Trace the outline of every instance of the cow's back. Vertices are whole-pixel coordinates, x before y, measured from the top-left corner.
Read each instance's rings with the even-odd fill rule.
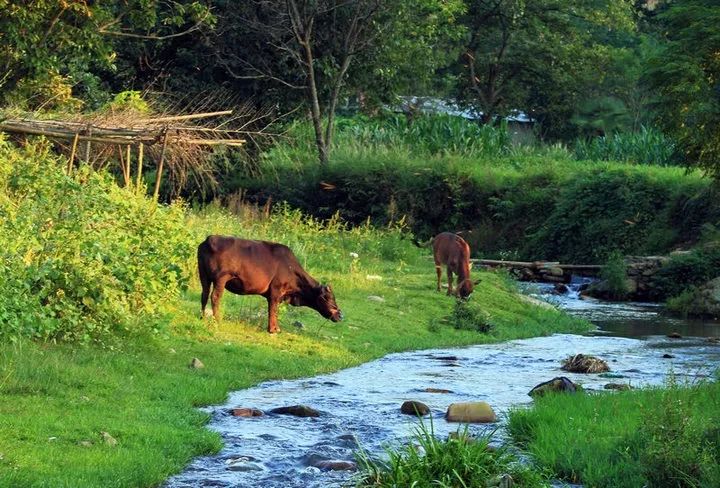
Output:
[[[224,274],[229,274],[238,279],[242,280],[248,288],[257,290],[267,287],[273,279],[279,279],[285,281],[290,280],[298,273],[305,274],[295,256],[287,246],[272,242],[242,239],[228,236],[211,235],[198,246],[198,265],[201,276],[205,273],[211,281]]]
[[[448,232],[444,232],[437,235],[433,240],[433,253],[436,263],[441,264],[447,264],[454,267],[462,265],[469,260],[469,246],[461,237],[453,233]]]

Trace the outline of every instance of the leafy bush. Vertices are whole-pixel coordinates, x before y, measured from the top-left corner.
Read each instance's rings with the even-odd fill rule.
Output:
[[[494,329],[494,325],[490,319],[490,315],[475,302],[462,300],[458,300],[455,304],[451,318],[452,323],[456,329],[473,330],[486,334],[490,332]]]
[[[497,156],[507,153],[510,148],[510,137],[506,121],[497,126],[484,125],[455,116],[442,114],[416,116],[411,119],[399,114],[386,114],[382,116],[371,118],[363,116],[347,117],[338,117],[336,124],[335,145],[347,151],[365,151],[369,149],[398,151],[421,155],[453,154],[476,157],[483,156]],[[291,138],[286,144],[280,145],[265,156],[268,161],[296,157],[298,152],[313,152],[313,143],[312,128],[308,123],[294,122],[288,128],[287,135]]]
[[[610,254],[610,256],[601,272],[600,276],[603,281],[604,292],[609,299],[617,300],[621,300],[626,298],[630,290],[628,285],[627,268],[624,257],[621,253],[615,251]]]
[[[685,253],[681,253],[672,255],[670,261],[661,268],[653,277],[652,284],[653,298],[659,300],[665,300],[671,297],[680,297],[675,306],[678,306],[689,299],[692,287],[699,286],[716,277],[720,276],[720,243],[710,243]]]
[[[181,205],[160,208],[150,200],[119,188],[107,175],[81,170],[74,178],[63,174],[63,165],[40,143],[17,149],[0,139],[0,286],[3,290],[3,298],[0,302],[0,336],[11,338],[26,337],[85,341],[99,340],[110,331],[147,330],[166,302],[177,294],[187,283],[186,264],[192,249],[190,236],[184,224],[184,210]]]

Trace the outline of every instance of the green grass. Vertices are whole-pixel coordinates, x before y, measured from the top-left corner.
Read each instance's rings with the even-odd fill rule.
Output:
[[[590,487],[606,488],[667,487],[720,487],[720,430],[717,426],[720,419],[720,384],[713,382],[682,386],[669,383],[668,387],[594,395],[552,395],[537,400],[532,408],[516,410],[510,413],[509,428],[514,438],[526,448],[538,464],[557,473],[561,478]]]
[[[233,216],[214,208],[190,213],[186,222],[199,243],[207,233],[220,232],[289,243],[308,272],[333,286],[338,302],[347,317],[341,324],[330,323],[308,308],[284,307],[280,317],[281,335],[266,334],[266,302],[259,296],[239,297],[226,293],[223,299],[224,321],[220,324],[199,320],[199,293],[192,259],[186,269],[193,276],[190,288],[177,303],[166,304],[170,324],[146,324],[146,332],[103,340],[104,346],[40,343],[24,340],[0,345],[0,487],[109,487],[154,486],[186,465],[193,456],[216,452],[220,447],[219,436],[203,428],[208,419],[194,407],[222,402],[230,390],[247,387],[267,379],[304,377],[355,365],[395,351],[490,342],[557,332],[583,332],[589,325],[556,312],[531,307],[521,300],[502,274],[472,273],[483,280],[471,299],[495,325],[490,335],[454,328],[452,314],[455,300],[435,291],[434,269],[428,251],[414,248],[397,229],[377,230],[367,226],[349,230],[336,221],[323,225],[287,209],[267,219],[248,208]],[[119,441],[115,447],[103,443],[100,432],[107,432]],[[192,370],[187,367],[194,356],[206,364],[204,369]],[[385,302],[368,301],[368,295],[382,296]],[[291,325],[296,319],[306,325],[302,331]]]
[[[388,450],[388,460],[384,462],[377,461],[363,452],[360,457],[360,464],[362,472],[358,486],[367,488],[374,487],[380,488],[411,487],[419,488],[442,487],[520,486],[526,488],[544,487],[549,486],[547,477],[525,464],[521,464],[517,457],[505,447],[497,448],[488,448],[490,436],[475,438],[469,436],[466,429],[458,431],[456,436],[441,441],[434,435],[431,418],[429,426],[421,422],[412,441],[405,446],[396,450]],[[502,477],[510,477],[511,485],[501,484]]]

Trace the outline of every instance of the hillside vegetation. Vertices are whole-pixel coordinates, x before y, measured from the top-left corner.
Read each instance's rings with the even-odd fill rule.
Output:
[[[629,254],[658,254],[690,246],[720,223],[720,205],[713,183],[696,171],[690,172],[678,167],[597,160],[579,160],[563,146],[515,146],[510,144],[505,127],[481,127],[457,118],[427,117],[409,127],[392,118],[383,124],[353,120],[338,126],[337,145],[327,166],[316,165],[306,125],[293,126],[289,133],[295,138],[266,152],[262,173],[238,173],[234,182],[226,184],[229,192],[234,187],[259,203],[284,201],[323,220],[338,212],[343,219],[358,224],[368,219],[376,225],[386,225],[406,216],[410,228],[423,239],[445,230],[463,231],[476,256],[556,260],[602,265],[613,251]],[[633,150],[652,152],[655,142],[651,141]]]
[[[194,407],[222,402],[229,390],[247,387],[267,379],[309,376],[364,362],[394,351],[489,342],[561,332],[583,332],[590,325],[559,312],[527,305],[503,274],[473,273],[483,281],[461,314],[454,310],[456,300],[434,291],[434,271],[427,252],[412,245],[397,226],[381,229],[365,226],[348,227],[337,219],[324,223],[283,206],[270,214],[238,204],[234,213],[214,206],[194,211],[180,205],[160,206],[128,190],[117,188],[107,175],[83,172],[70,177],[63,173],[66,164],[46,152],[42,143],[17,149],[3,141],[0,199],[3,214],[2,261],[6,300],[0,302],[0,418],[0,486],[49,487],[112,487],[155,486],[184,467],[193,456],[215,452],[222,446],[218,435],[203,428],[209,417]],[[212,232],[283,242],[292,248],[307,271],[320,280],[331,283],[346,319],[333,325],[308,308],[281,308],[281,335],[268,335],[266,331],[266,302],[261,297],[224,295],[224,321],[220,324],[199,319],[199,292],[193,254],[199,242]],[[187,367],[195,356],[206,365],[198,370]],[[297,320],[304,328],[292,327]]]

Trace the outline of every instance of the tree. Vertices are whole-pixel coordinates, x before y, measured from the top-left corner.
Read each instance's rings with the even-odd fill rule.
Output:
[[[0,102],[20,102],[30,108],[52,108],[68,104],[76,106],[81,102],[72,95],[85,91],[86,98],[96,96],[102,89],[98,73],[113,70],[117,59],[116,52],[118,45],[124,42],[156,41],[185,34],[212,20],[208,8],[200,2],[193,0],[174,2],[149,2],[142,0],[134,0],[107,2],[88,2],[84,0],[39,0],[30,2],[22,0],[0,0],[0,93]]]
[[[458,98],[482,112],[484,122],[490,122],[514,109],[526,111],[545,125],[547,130],[552,127],[556,136],[571,118],[586,87],[598,81],[598,72],[607,65],[610,42],[606,39],[608,31],[633,29],[632,5],[624,0],[468,0],[468,10],[460,20],[467,28],[465,48],[458,63],[459,72]]]
[[[716,177],[720,177],[720,28],[720,3],[716,0],[680,0],[671,3],[665,11],[657,16],[664,29],[664,40],[655,56],[648,61],[645,79],[658,98],[655,107],[658,122],[682,147],[689,163],[704,169]]]
[[[421,68],[432,67],[420,76],[426,80],[434,71],[435,65],[426,61],[440,58],[432,52],[440,33],[449,33],[448,27],[463,4],[458,0],[398,0],[391,2],[383,0],[255,0],[242,6],[220,7],[218,28],[210,42],[217,64],[236,80],[247,83],[261,83],[264,90],[283,90],[286,101],[295,93],[309,111],[313,126],[320,164],[326,165],[333,138],[335,113],[340,96],[350,88],[361,89],[357,80],[368,81],[369,73],[385,82],[385,87],[399,87],[398,78],[403,74],[419,72],[408,67],[415,63]],[[393,50],[412,45],[408,52],[413,57],[405,57]],[[350,71],[366,73],[355,78],[356,82],[347,83]],[[387,65],[389,59],[395,64]]]

